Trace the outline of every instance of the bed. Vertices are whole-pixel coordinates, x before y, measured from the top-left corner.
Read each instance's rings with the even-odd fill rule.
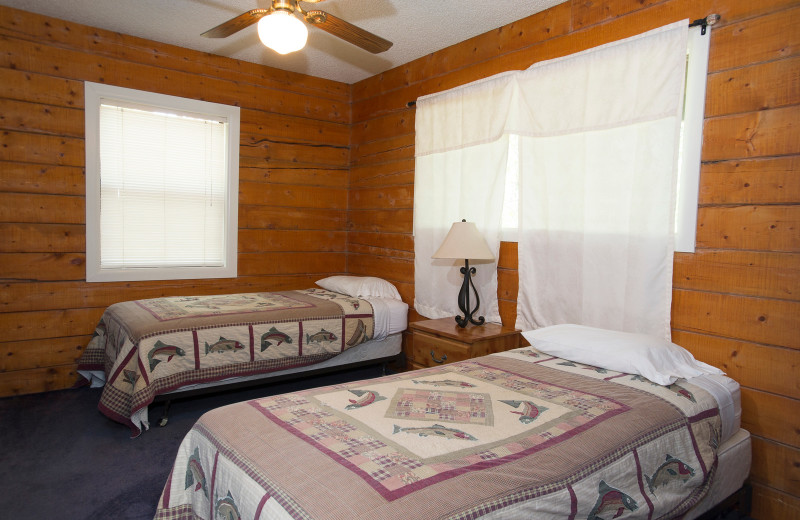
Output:
[[[157,507],[155,519],[236,518],[271,519],[486,519],[509,518],[564,519],[695,518],[742,487],[750,467],[750,435],[741,428],[738,385],[715,369],[698,362],[674,344],[664,356],[661,342],[615,332],[597,339],[596,331],[577,326],[581,332],[539,329],[540,335],[525,335],[531,346],[427,369],[242,402],[210,411],[201,417],[182,442]],[[593,355],[612,342],[601,364],[587,364],[581,346]],[[630,367],[626,373],[604,366],[618,364]],[[552,354],[566,345],[567,358]]]
[[[293,291],[157,298],[117,303],[107,308],[79,361],[78,372],[87,384],[104,387],[98,407],[109,418],[129,426],[134,437],[149,427],[148,406],[155,401],[202,391],[215,391],[224,386],[261,383],[267,380],[370,363],[384,362],[400,354],[408,307],[400,298],[395,287],[385,280],[369,277],[334,276],[318,281],[319,287]]]

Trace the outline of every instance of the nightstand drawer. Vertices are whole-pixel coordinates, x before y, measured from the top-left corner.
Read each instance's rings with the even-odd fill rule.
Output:
[[[407,358],[408,368],[415,369],[438,366],[515,348],[519,346],[520,335],[518,330],[498,324],[490,323],[480,326],[459,327],[453,317],[435,319],[408,323],[411,334],[410,341],[404,348]]]
[[[439,365],[467,359],[471,358],[471,351],[469,347],[461,343],[422,334],[414,334],[412,356],[414,363],[428,367],[438,366]]]

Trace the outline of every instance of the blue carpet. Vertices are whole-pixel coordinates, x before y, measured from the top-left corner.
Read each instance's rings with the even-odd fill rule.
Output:
[[[105,417],[97,410],[101,389],[81,388],[0,399],[0,445],[4,446],[0,461],[0,518],[38,519],[151,520],[181,441],[198,418],[207,411],[224,405],[265,396],[380,376],[381,366],[372,366],[288,382],[176,401],[171,405],[169,423],[164,428],[157,426],[163,407],[161,403],[150,407],[151,428],[136,439],[130,439],[130,429]]]

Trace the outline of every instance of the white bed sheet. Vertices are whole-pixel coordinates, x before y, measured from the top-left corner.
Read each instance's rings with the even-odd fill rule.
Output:
[[[382,339],[390,335],[404,331],[407,327],[408,305],[402,301],[390,298],[378,297],[364,298],[373,306],[374,316],[374,324],[375,330],[373,339],[378,340]]]
[[[700,387],[709,392],[716,400],[718,404],[720,413],[722,428],[721,443],[725,442],[733,436],[740,429],[741,421],[741,398],[740,385],[734,380],[724,375],[710,374],[705,374],[701,376],[689,379],[687,382]]]

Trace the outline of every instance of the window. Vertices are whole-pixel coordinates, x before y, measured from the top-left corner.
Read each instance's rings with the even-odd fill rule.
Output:
[[[86,200],[87,282],[236,277],[237,269],[239,107],[230,106],[86,82],[85,87],[86,139]]]
[[[675,212],[675,252],[695,252],[697,209],[701,160],[702,136],[710,35],[710,27],[704,35],[700,26],[689,28],[687,55],[686,83],[684,100],[683,119],[681,124],[680,151],[676,207]],[[506,241],[517,241],[518,215],[519,202],[518,197],[519,140],[517,135],[510,135],[506,185],[502,219],[502,239]]]
[[[522,71],[509,71],[417,100],[415,151],[415,309],[431,318],[450,311],[452,304],[442,297],[459,279],[450,265],[437,265],[431,258],[433,246],[440,244],[450,223],[461,217],[475,222],[494,251],[500,245],[504,205],[518,208],[519,284],[516,327],[523,330],[567,322],[669,337],[676,194],[687,68],[688,26],[683,20],[634,36],[535,64]],[[496,272],[489,272],[476,289],[492,311],[496,300]],[[511,183],[506,183],[507,171],[513,172]]]

